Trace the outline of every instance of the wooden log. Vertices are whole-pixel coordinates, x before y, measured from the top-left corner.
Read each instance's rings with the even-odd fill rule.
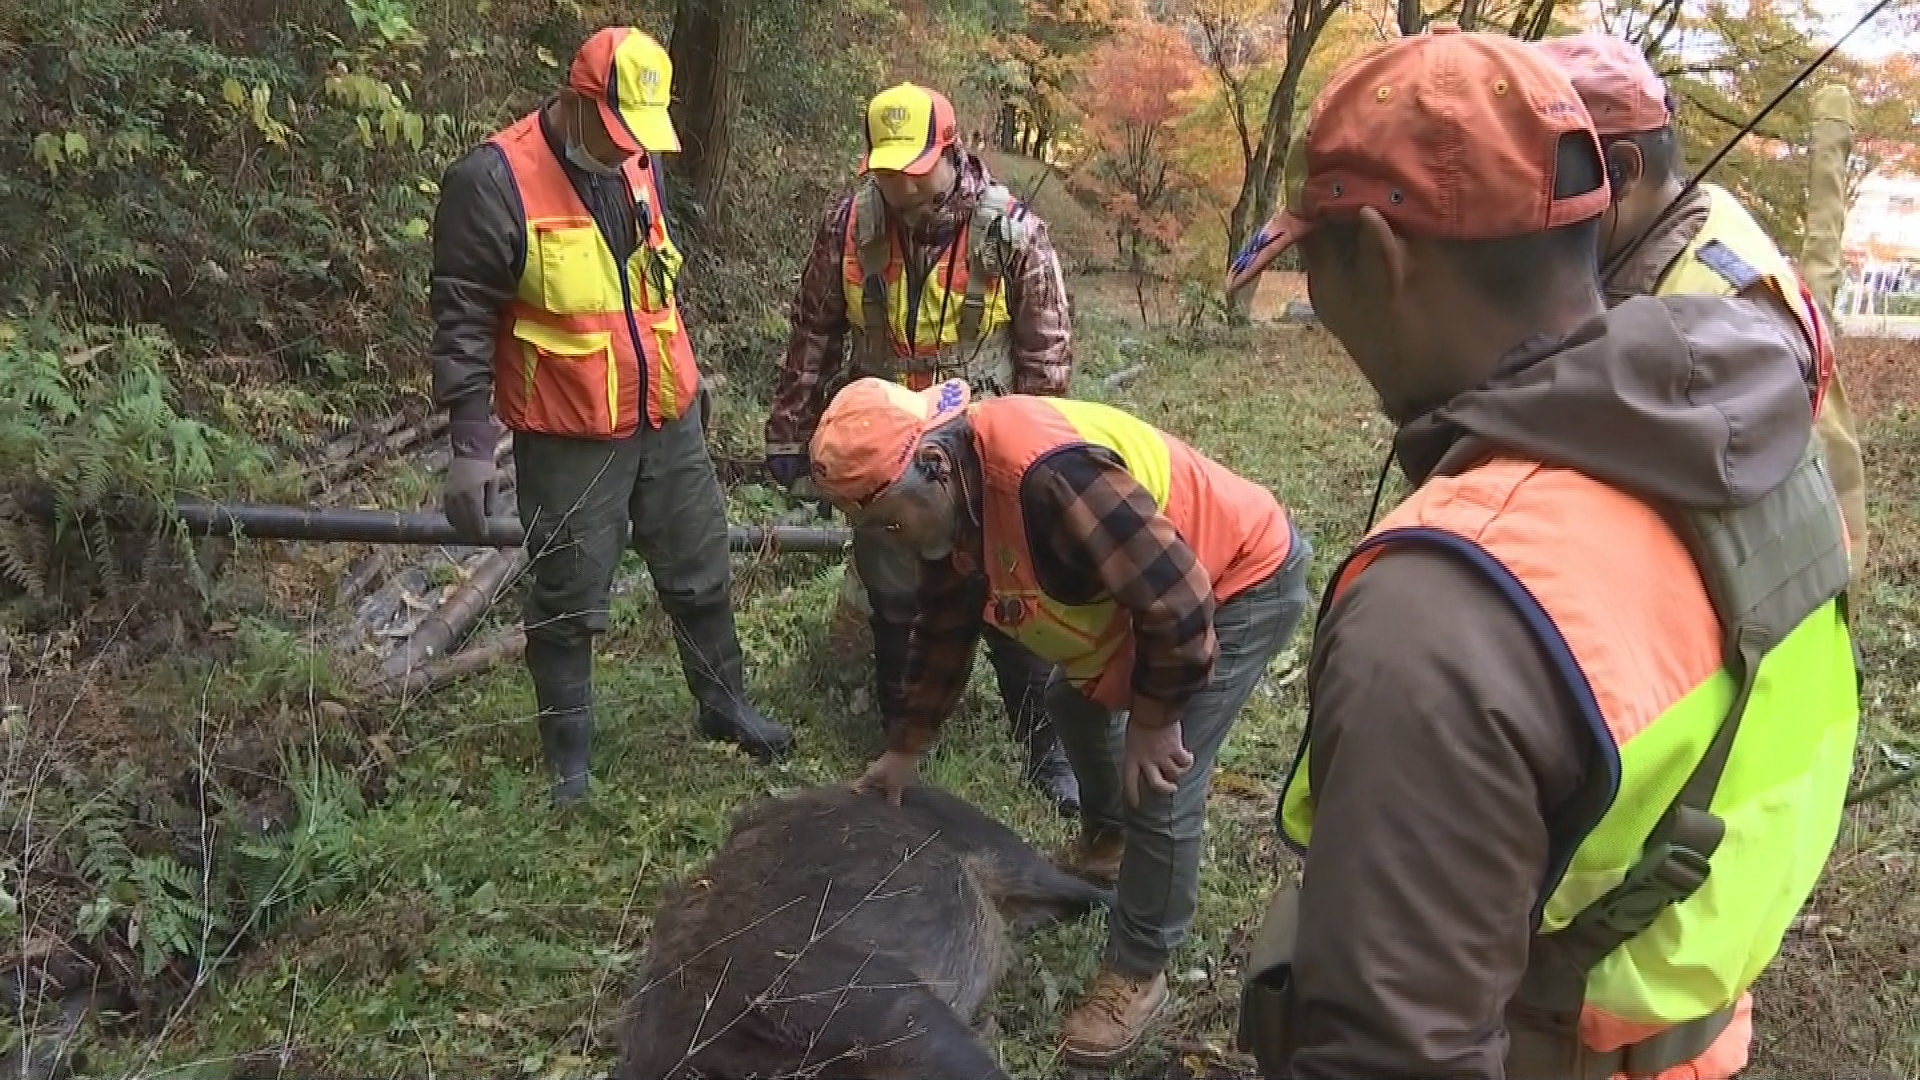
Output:
[[[526,643],[524,632],[516,630],[479,643],[436,662],[409,671],[400,676],[381,679],[365,688],[368,693],[377,697],[415,696],[431,692],[457,681],[483,673],[522,654]]]
[[[383,674],[388,678],[401,677],[407,672],[443,657],[466,635],[492,605],[502,586],[511,581],[528,564],[525,548],[494,549],[484,555],[465,582],[458,586],[418,628],[382,665]]]

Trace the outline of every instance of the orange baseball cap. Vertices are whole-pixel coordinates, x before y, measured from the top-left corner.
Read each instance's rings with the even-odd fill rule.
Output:
[[[677,152],[682,148],[669,116],[672,66],[669,54],[651,36],[633,27],[608,27],[595,32],[578,48],[569,72],[568,87],[597,102],[603,124],[611,138],[628,153]]]
[[[1506,36],[1437,26],[1430,32],[1380,45],[1338,70],[1310,107],[1306,130],[1292,140],[1283,169],[1283,205],[1234,260],[1226,288],[1237,291],[1322,221],[1351,221],[1363,207],[1373,207],[1397,230],[1434,239],[1485,240],[1531,234],[1590,219],[1606,211],[1611,195],[1604,179],[1595,190],[1556,198],[1555,175],[1560,141],[1569,135],[1590,139],[1597,163],[1600,147],[1587,112],[1566,76],[1530,45]]]
[[[938,92],[910,83],[901,83],[878,94],[869,102],[865,126],[866,152],[860,166],[861,173],[876,169],[920,176],[931,170],[942,151],[957,140],[957,124],[953,108],[947,98]]]
[[[970,401],[970,387],[956,378],[916,392],[895,382],[866,376],[844,387],[827,406],[810,444],[811,473],[817,487],[832,501],[843,506],[862,507],[903,476],[923,435],[965,411]]]
[[[1665,85],[1639,49],[1623,39],[1602,33],[1590,32],[1544,40],[1535,45],[1570,81],[1592,117],[1597,133],[1603,137],[1638,134],[1659,130],[1671,121]]]

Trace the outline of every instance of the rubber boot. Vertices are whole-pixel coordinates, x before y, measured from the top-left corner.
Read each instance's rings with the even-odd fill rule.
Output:
[[[579,802],[588,795],[590,746],[594,723],[592,704],[592,640],[558,643],[530,637],[525,650],[526,662],[533,680],[540,711],[538,722],[544,759],[556,778],[549,797],[556,806]]]
[[[1026,736],[1027,758],[1025,779],[1055,804],[1062,817],[1077,818],[1081,807],[1078,781],[1051,722],[1044,722]]]
[[[746,698],[744,686],[744,662],[735,631],[732,610],[723,596],[719,603],[675,616],[676,641],[684,677],[698,705],[698,729],[708,739],[735,743],[763,763],[786,755],[792,749],[792,735],[787,729],[765,718]]]
[[[1008,638],[988,636],[989,655],[1014,738],[1023,742],[1027,752],[1023,778],[1051,801],[1063,816],[1077,817],[1081,807],[1078,782],[1045,708],[1045,696],[1052,666]]]

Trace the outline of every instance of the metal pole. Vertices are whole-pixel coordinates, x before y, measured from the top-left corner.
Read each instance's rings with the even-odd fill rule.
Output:
[[[485,537],[476,540],[458,535],[443,514],[345,508],[312,509],[268,504],[241,504],[178,500],[173,508],[190,534],[208,536],[234,535],[248,538],[512,548],[522,546],[525,537],[519,521],[509,518],[490,519]],[[851,532],[847,528],[771,525],[729,527],[729,548],[734,551],[757,551],[767,547],[780,552],[840,553],[850,542]]]

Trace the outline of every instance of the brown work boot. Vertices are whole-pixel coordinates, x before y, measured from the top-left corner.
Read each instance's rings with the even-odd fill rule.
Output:
[[[1125,847],[1125,834],[1122,830],[1097,827],[1083,827],[1075,841],[1064,851],[1054,856],[1055,865],[1064,872],[1100,887],[1113,888],[1116,884]]]
[[[1165,1007],[1169,994],[1164,972],[1148,977],[1130,977],[1103,966],[1085,997],[1062,1025],[1062,1057],[1069,1063],[1082,1066],[1108,1066],[1135,1051]]]

